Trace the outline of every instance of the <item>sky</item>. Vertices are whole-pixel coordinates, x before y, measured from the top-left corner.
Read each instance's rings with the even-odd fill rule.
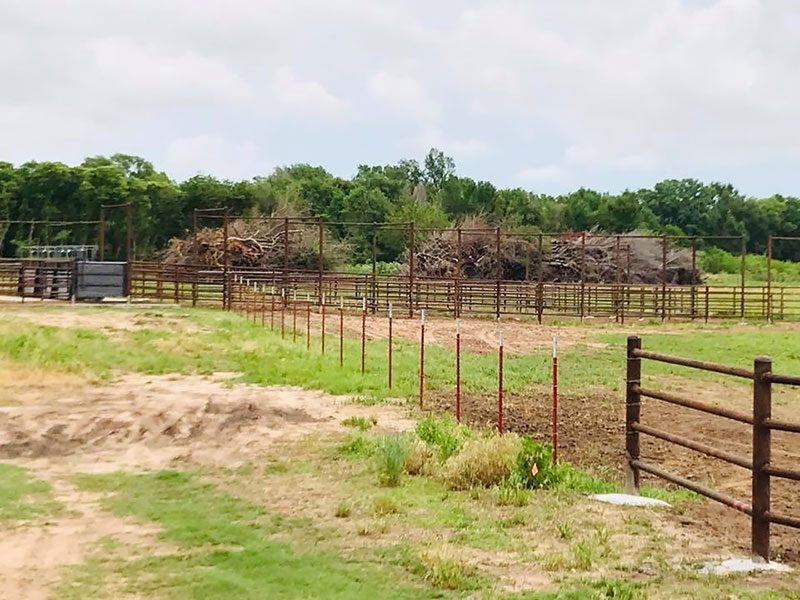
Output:
[[[800,4],[795,0],[325,0],[0,0],[0,159],[17,164],[30,160],[57,160],[76,165],[85,157],[121,152],[143,156],[179,182],[200,172],[233,179],[267,175],[277,166],[303,162],[322,166],[337,175],[350,178],[361,164],[392,164],[403,158],[421,159],[432,146],[454,157],[459,175],[538,192],[562,193],[582,186],[612,192],[649,186],[662,179],[687,177],[731,183],[748,195],[800,194]]]

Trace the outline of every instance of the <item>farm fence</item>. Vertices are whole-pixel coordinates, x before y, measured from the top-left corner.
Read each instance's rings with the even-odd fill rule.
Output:
[[[626,420],[626,447],[629,470],[629,488],[638,493],[641,472],[645,472],[693,491],[751,516],[751,552],[768,560],[770,553],[770,524],[776,524],[800,529],[800,518],[777,514],[771,510],[770,494],[771,478],[779,478],[800,481],[800,471],[772,465],[772,431],[800,433],[800,424],[772,418],[772,384],[800,386],[800,376],[773,374],[771,360],[767,357],[756,357],[752,370],[706,362],[643,350],[639,336],[630,336],[627,343]],[[753,413],[729,409],[671,393],[642,387],[642,359],[687,367],[742,378],[753,381]],[[724,461],[752,472],[752,495],[750,504],[722,493],[704,485],[676,475],[640,459],[640,433]],[[703,442],[676,435],[640,422],[642,397],[650,398],[748,425],[752,428],[752,458],[746,457],[713,447]]]

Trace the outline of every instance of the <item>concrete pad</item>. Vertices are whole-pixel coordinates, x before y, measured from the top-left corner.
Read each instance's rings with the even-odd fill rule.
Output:
[[[590,497],[601,502],[616,505],[625,506],[648,507],[670,507],[670,504],[661,500],[633,495],[614,493],[609,494],[595,494]]]
[[[766,571],[783,572],[791,572],[792,570],[789,566],[774,562],[766,562],[759,560],[754,560],[749,559],[730,559],[723,561],[710,561],[704,564],[699,572],[702,574],[709,574],[722,575],[736,573],[745,573]]]

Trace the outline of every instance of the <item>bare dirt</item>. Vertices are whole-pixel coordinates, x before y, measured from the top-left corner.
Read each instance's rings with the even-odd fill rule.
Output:
[[[559,399],[559,447],[562,458],[581,467],[622,473],[625,460],[625,419],[623,398],[605,393],[591,393],[584,395],[562,395]],[[751,498],[751,479],[749,471],[641,434],[641,459],[675,474],[692,480],[749,503]],[[750,427],[735,422],[644,398],[641,419],[645,424],[749,458],[752,444]],[[551,440],[552,422],[552,392],[543,389],[540,393],[504,394],[504,429],[546,441]],[[703,528],[745,552],[749,549],[749,517],[724,506],[709,501],[689,504],[687,516],[680,522],[688,526]],[[462,399],[462,420],[473,425],[490,428],[497,426],[498,396],[466,394]],[[775,559],[800,563],[800,531],[773,525],[772,549]],[[800,436],[775,432],[773,438],[772,461],[779,466],[794,468],[800,463]],[[773,478],[771,494],[773,512],[790,516],[798,515],[797,483]],[[705,402],[730,405],[731,397],[742,392],[742,387],[704,382],[700,395]],[[454,396],[430,399],[428,409],[441,412],[454,413]],[[687,395],[697,387],[697,382],[672,379],[672,386]],[[656,483],[654,479],[644,475],[646,481]]]

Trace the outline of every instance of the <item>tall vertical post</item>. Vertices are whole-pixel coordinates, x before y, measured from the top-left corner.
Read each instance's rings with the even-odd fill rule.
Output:
[[[223,308],[226,310],[230,310],[230,297],[229,274],[229,254],[228,243],[229,215],[226,209],[223,215]]]
[[[559,421],[558,410],[559,406],[558,383],[558,336],[553,336],[552,359],[552,423],[551,440],[553,448],[553,458],[554,462],[558,463],[558,451],[559,447],[558,438]]]
[[[344,327],[344,299],[340,297],[339,318],[339,364],[341,368],[343,365],[343,349]]]
[[[662,235],[662,298],[661,317],[662,323],[666,318],[666,311],[667,307],[666,302],[667,272],[667,237]]]
[[[752,552],[769,561],[770,543],[770,523],[767,516],[770,510],[770,475],[766,471],[771,458],[771,430],[764,424],[771,416],[771,384],[767,376],[773,371],[770,357],[761,356],[754,360],[753,438],[752,520]]]
[[[318,284],[317,297],[321,300],[323,288],[324,251],[324,222],[322,217],[320,217],[318,223],[319,246],[318,253]]]
[[[501,308],[501,293],[502,267],[501,233],[501,227],[496,227],[496,264],[496,296],[495,300],[496,310],[496,318],[500,320]]]
[[[377,308],[377,224],[373,222],[372,243],[372,257],[371,255],[372,263],[372,302],[371,312],[375,315]]]
[[[619,322],[620,318],[620,292],[621,276],[620,253],[621,236],[617,234],[615,244],[615,282],[616,284],[614,293],[615,315],[615,321]]]
[[[307,295],[306,308],[306,347],[307,351],[310,351],[311,331],[311,299]]]
[[[284,288],[288,287],[289,281],[289,217],[284,218],[283,229],[284,252],[283,253],[283,286]]]
[[[293,342],[296,343],[297,335],[297,293],[296,288],[293,292],[293,299],[292,297],[293,305],[292,309],[293,333]]]
[[[538,251],[537,286],[537,318],[538,324],[542,324],[544,303],[543,270],[543,235],[539,233],[538,240]]]
[[[692,275],[690,295],[690,300],[691,306],[690,311],[692,320],[696,317],[696,294],[697,272],[696,266],[697,250],[697,238],[692,238]]]
[[[126,291],[129,301],[131,296],[132,266],[133,251],[132,246],[132,203],[128,202],[126,206],[126,261],[127,265],[126,270]]]
[[[321,354],[324,355],[325,353],[325,322],[326,314],[325,297],[325,293],[323,292],[320,298],[321,303],[320,307],[321,319]]]
[[[635,355],[635,351],[641,348],[641,339],[637,336],[630,336],[627,340],[626,404],[626,448],[628,463],[626,482],[626,491],[630,494],[639,494],[640,474],[639,468],[633,465],[633,461],[638,461],[640,456],[640,446],[639,433],[633,428],[634,424],[639,422],[640,416],[640,398],[639,387],[641,383],[641,359]]]
[[[362,300],[361,323],[361,375],[365,374],[365,370],[366,328],[366,297],[363,297]]]
[[[585,274],[586,252],[586,231],[582,232],[581,245],[580,283],[580,317],[582,321],[585,314]]]
[[[456,319],[456,346],[455,350],[456,372],[456,395],[455,414],[457,422],[461,423],[461,352],[461,344],[460,323],[460,319]]]
[[[504,350],[503,331],[502,329],[498,329],[498,400],[498,407],[497,426],[498,432],[502,434],[504,430],[503,417],[503,368]]]
[[[425,309],[421,309],[420,332],[420,354],[419,377],[419,405],[421,411],[424,407],[424,356],[425,334]]]
[[[390,390],[392,387],[393,363],[393,308],[391,302],[388,305],[388,386]]]
[[[741,239],[741,286],[740,309],[740,316],[743,321],[745,317],[745,296],[746,274],[746,239],[744,234]]]
[[[194,247],[194,253],[197,254],[197,246],[198,224],[198,210],[195,206],[192,213],[192,244]]]
[[[457,319],[461,317],[461,281],[463,273],[463,260],[462,237],[462,231],[460,227],[457,230],[457,264],[455,286],[455,303],[454,312]]]
[[[414,296],[413,288],[414,286],[415,238],[414,223],[413,221],[409,223],[409,287],[408,294],[409,318],[413,318],[414,310],[413,300]]]
[[[104,261],[105,235],[105,208],[101,206],[100,211],[98,230],[98,247],[99,261],[102,262]]]
[[[773,239],[771,235],[768,237],[767,250],[767,318],[770,323],[772,322],[772,267],[773,245]]]

